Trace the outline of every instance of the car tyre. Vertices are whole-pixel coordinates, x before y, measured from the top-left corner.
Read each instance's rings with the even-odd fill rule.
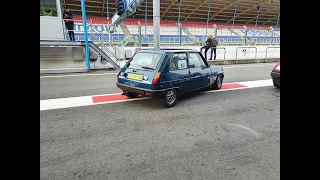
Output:
[[[212,88],[214,90],[218,90],[222,87],[223,79],[223,75],[222,74],[218,74],[216,80],[213,85]]]
[[[133,93],[128,93],[124,95],[128,96],[126,97],[133,98],[137,98],[139,94]]]
[[[158,99],[159,104],[168,108],[171,107],[175,106],[175,105],[177,101],[177,91],[175,89],[171,89],[166,91],[165,92],[162,97]]]
[[[275,83],[275,81],[273,81],[273,85],[277,88],[280,88],[280,84]]]

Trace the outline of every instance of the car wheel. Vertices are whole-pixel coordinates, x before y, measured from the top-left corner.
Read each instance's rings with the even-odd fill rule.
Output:
[[[137,98],[139,94],[133,93],[128,93],[124,95],[128,96],[126,97],[133,98]]]
[[[278,84],[273,81],[273,84],[276,88],[280,88],[280,84]]]
[[[218,74],[217,77],[216,81],[215,82],[212,87],[213,90],[219,90],[221,88],[223,80],[223,75],[222,74]]]
[[[177,91],[174,89],[169,89],[171,90],[167,90],[164,94],[163,97],[159,98],[158,100],[159,104],[160,104],[166,107],[172,107],[176,104],[177,100]]]

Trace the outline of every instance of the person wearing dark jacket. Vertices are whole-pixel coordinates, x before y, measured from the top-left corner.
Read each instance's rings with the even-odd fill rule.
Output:
[[[73,16],[71,12],[70,13],[68,7],[63,14],[63,18],[65,22],[66,28],[68,29],[68,33],[71,41],[74,41],[75,40],[74,35],[74,25]]]
[[[202,49],[205,49],[205,58],[207,61],[207,52],[212,45],[212,39],[210,34],[209,33],[208,38],[205,42],[206,43],[202,48],[201,46],[200,53],[202,53]]]
[[[218,44],[218,42],[215,37],[212,37],[212,42],[211,51],[211,55],[209,60],[212,60],[213,51],[214,53],[214,60],[216,60],[216,48]]]

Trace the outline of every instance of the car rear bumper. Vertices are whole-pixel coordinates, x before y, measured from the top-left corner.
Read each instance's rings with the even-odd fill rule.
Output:
[[[273,72],[272,70],[271,75],[273,82],[279,85],[280,85],[280,72],[274,71]]]
[[[117,87],[121,89],[125,95],[125,93],[131,93],[140,94],[144,96],[156,97],[160,97],[164,94],[165,90],[155,90],[140,88],[127,85],[120,83],[116,83]]]

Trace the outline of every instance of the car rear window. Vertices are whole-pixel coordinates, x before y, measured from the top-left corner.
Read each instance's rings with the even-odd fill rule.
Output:
[[[151,70],[155,70],[157,67],[162,56],[162,54],[152,53],[137,53],[132,59],[127,66],[127,68],[138,69]]]

